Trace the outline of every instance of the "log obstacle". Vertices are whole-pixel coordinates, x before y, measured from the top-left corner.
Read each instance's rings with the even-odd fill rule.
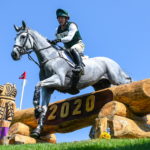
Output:
[[[150,125],[148,121],[150,120],[149,117],[149,115],[141,117],[132,112],[129,107],[124,104],[117,101],[113,101],[104,105],[100,112],[99,112],[98,116],[94,125],[94,134],[92,138],[98,138],[100,137],[102,133],[106,132],[108,129],[109,128],[111,136],[117,138],[140,138],[150,137]]]
[[[41,136],[40,139],[35,139],[31,137],[30,136],[31,131],[32,129],[28,126],[25,124],[18,122],[13,124],[12,124],[9,131],[10,138],[8,139],[10,139],[9,142],[11,144],[28,144],[43,143],[56,143],[56,136],[54,134],[50,134],[48,133],[44,135]]]
[[[103,131],[106,131],[109,122],[112,133],[111,134],[115,137],[146,137],[146,133],[150,131],[146,121],[142,118],[146,115],[150,113],[150,79],[143,80],[127,84],[116,86],[102,90],[79,96],[59,101],[53,103],[49,105],[48,110],[46,117],[43,135],[47,133],[65,133],[80,129],[87,126],[94,125],[95,130],[94,137],[98,138]],[[28,108],[30,109],[20,110],[15,112],[13,123],[20,122],[25,124],[30,127],[31,130],[37,126],[37,122],[34,116],[34,108]],[[139,134],[134,131],[134,135],[132,131],[132,125],[139,133]],[[127,129],[128,124],[130,127]],[[120,127],[124,126],[124,128]],[[141,134],[142,136],[138,135]],[[128,130],[128,132],[125,131]]]

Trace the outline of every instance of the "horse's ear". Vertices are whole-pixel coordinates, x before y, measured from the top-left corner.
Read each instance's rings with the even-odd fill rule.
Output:
[[[26,25],[25,21],[22,21],[22,29],[25,30],[26,29]]]
[[[15,29],[17,33],[18,31],[19,33],[20,29],[18,26],[14,25],[14,29]]]

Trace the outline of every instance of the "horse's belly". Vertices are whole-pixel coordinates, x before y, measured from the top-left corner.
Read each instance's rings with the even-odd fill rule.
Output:
[[[91,60],[91,61],[85,63],[85,67],[86,66],[84,71],[84,75],[81,77],[77,86],[80,89],[93,85],[98,82],[101,78],[108,78],[106,77],[105,76],[106,70],[106,66],[104,62],[100,61],[101,62],[94,60],[96,61]]]

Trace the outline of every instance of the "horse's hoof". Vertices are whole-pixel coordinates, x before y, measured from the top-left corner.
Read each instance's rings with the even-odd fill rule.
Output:
[[[36,128],[38,129],[36,129],[32,131],[30,136],[34,138],[39,139],[40,137],[40,129]]]

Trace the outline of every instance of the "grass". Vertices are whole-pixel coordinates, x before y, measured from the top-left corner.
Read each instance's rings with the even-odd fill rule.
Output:
[[[149,150],[150,148],[150,139],[146,139],[147,138],[143,139],[112,139],[108,140],[104,139],[100,140],[91,140],[76,142],[65,143],[51,144],[32,144],[18,145],[13,145],[3,146],[5,145],[0,146],[0,150]]]

